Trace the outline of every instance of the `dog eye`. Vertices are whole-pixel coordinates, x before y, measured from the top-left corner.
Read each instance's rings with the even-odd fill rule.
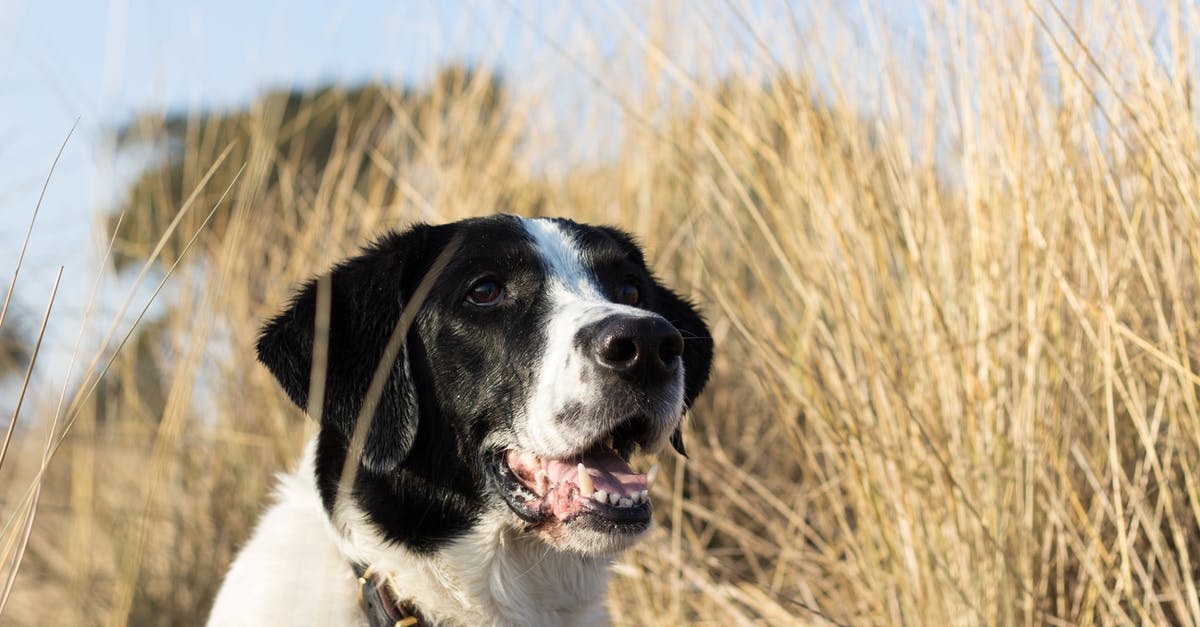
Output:
[[[484,279],[473,284],[469,290],[467,296],[467,300],[476,306],[487,307],[493,306],[500,303],[505,298],[505,288],[493,279]]]
[[[627,279],[617,286],[615,293],[615,301],[621,304],[630,305],[636,305],[640,299],[640,291],[636,284],[631,279]]]

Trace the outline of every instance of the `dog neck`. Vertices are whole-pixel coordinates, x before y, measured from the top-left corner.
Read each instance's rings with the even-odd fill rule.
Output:
[[[433,623],[493,625],[524,624],[564,625],[607,624],[607,613],[604,606],[611,558],[586,556],[550,548],[535,532],[516,529],[507,511],[487,511],[461,536],[432,552],[416,552],[386,539],[363,511],[352,503],[337,506],[328,527],[339,551],[348,563],[368,566],[375,572],[387,574],[397,599],[409,602]],[[312,476],[315,445],[308,446],[300,471]]]

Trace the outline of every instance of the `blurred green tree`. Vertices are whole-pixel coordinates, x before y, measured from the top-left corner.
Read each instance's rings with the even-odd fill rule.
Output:
[[[340,182],[351,181],[350,193],[371,194],[375,203],[390,204],[401,190],[399,178],[420,153],[450,153],[454,148],[495,146],[504,129],[508,95],[500,77],[461,65],[445,66],[427,85],[395,88],[373,83],[350,88],[327,86],[269,92],[242,109],[140,115],[117,131],[120,154],[146,162],[118,207],[106,221],[109,235],[116,231],[114,260],[119,270],[148,257],[186,204],[196,207],[181,219],[178,227],[165,242],[158,261],[170,265],[242,168],[246,167],[237,195],[252,194],[272,223],[284,224],[303,218],[320,195],[330,166],[336,164]],[[223,238],[235,204],[227,201],[216,210],[211,223],[200,235],[200,247]],[[491,155],[477,154],[481,164]]]
[[[2,325],[0,325],[0,380],[4,379],[13,374],[23,371],[31,357],[31,348],[25,323],[25,317],[21,311],[17,311],[15,307],[10,306]],[[0,297],[0,303],[4,302],[5,298]]]
[[[29,348],[22,333],[16,325],[6,319],[4,327],[0,327],[0,379],[20,371],[29,360]]]

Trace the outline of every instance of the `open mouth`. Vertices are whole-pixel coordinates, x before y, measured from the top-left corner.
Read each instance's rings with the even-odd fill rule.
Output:
[[[578,518],[586,519],[591,526],[615,533],[639,533],[648,527],[651,517],[650,489],[656,472],[656,467],[644,474],[634,471],[629,464],[629,458],[638,444],[634,434],[641,430],[627,424],[576,455],[558,459],[542,457],[511,448],[498,453],[495,468],[501,494],[511,510],[524,520],[535,525],[551,525],[555,523],[568,523]]]

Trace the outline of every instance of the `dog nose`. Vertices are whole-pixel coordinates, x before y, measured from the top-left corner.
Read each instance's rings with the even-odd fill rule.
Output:
[[[672,374],[680,367],[683,350],[683,341],[679,332],[664,319],[658,316],[612,318],[606,321],[597,329],[594,341],[594,357],[599,364],[630,380],[659,379]]]

